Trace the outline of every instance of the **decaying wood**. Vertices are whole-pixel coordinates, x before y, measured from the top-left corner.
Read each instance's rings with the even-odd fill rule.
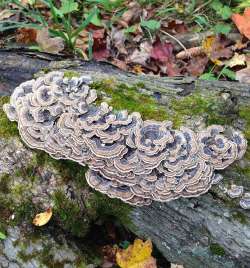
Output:
[[[218,186],[214,186],[210,192],[200,197],[188,199],[181,199],[165,203],[154,202],[150,207],[132,208],[130,215],[131,220],[134,225],[133,231],[138,235],[152,239],[156,246],[169,261],[176,263],[183,264],[185,268],[249,267],[250,259],[250,210],[242,210],[237,203],[230,200]],[[248,84],[242,84],[234,82],[218,81],[207,81],[197,80],[191,77],[164,78],[145,75],[138,76],[121,71],[107,63],[87,62],[69,59],[62,59],[58,56],[52,56],[48,54],[24,52],[2,51],[0,55],[0,95],[10,95],[16,85],[32,78],[34,74],[38,75],[40,70],[72,70],[91,74],[94,79],[114,78],[123,83],[136,84],[143,83],[144,93],[155,97],[159,104],[167,107],[170,99],[181,100],[198,90],[204,95],[211,94],[218,95],[218,99],[225,100],[222,110],[225,116],[233,117],[237,126],[244,124],[243,120],[238,120],[238,106],[250,107],[250,88]],[[230,183],[236,181],[245,187],[245,191],[250,191],[250,180],[249,173],[240,171],[232,167],[223,172],[224,180]],[[243,159],[239,164],[242,169],[250,165],[249,159]],[[194,118],[190,118],[190,125]]]

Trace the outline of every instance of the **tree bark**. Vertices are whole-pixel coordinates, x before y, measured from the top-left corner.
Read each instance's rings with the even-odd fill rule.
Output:
[[[222,172],[224,180],[220,185],[215,186],[206,194],[197,198],[181,199],[165,203],[155,202],[150,206],[132,208],[129,216],[133,224],[132,231],[139,236],[150,238],[162,254],[170,261],[174,263],[183,264],[185,268],[249,267],[250,259],[250,210],[244,210],[238,205],[239,199],[231,200],[224,191],[232,184],[242,185],[247,193],[250,189],[250,153],[249,148],[244,158]],[[0,96],[9,95],[17,85],[38,75],[42,71],[62,70],[66,71],[70,70],[90,74],[94,80],[114,79],[120,83],[125,83],[131,85],[141,85],[140,92],[153,98],[157,104],[165,109],[175,121],[196,128],[201,124],[220,123],[228,124],[241,129],[250,140],[250,85],[235,82],[221,81],[204,81],[189,77],[162,77],[147,75],[137,75],[126,73],[107,63],[88,62],[63,58],[47,54],[15,51],[0,51]]]

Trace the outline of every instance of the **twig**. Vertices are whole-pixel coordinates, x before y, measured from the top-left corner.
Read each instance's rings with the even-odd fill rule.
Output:
[[[182,42],[172,35],[167,32],[166,32],[162,30],[160,30],[160,31],[174,40],[186,51],[187,51],[187,49]]]
[[[193,12],[193,14],[194,14],[199,11],[199,10],[203,8],[212,2],[214,0],[210,0],[206,2],[196,8]]]

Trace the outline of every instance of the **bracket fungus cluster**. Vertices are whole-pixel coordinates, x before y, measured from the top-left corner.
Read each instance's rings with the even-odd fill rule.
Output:
[[[95,102],[97,95],[95,90],[91,89],[91,76],[82,76],[78,78],[64,78],[64,72],[51,72],[43,77],[23,83],[14,90],[9,103],[4,105],[4,109],[10,120],[17,121],[20,134],[25,143],[30,147],[44,150],[56,159],[70,159],[77,162],[81,165],[88,165],[89,169],[86,175],[87,182],[95,189],[111,197],[115,197],[134,205],[148,205],[154,200],[164,202],[182,197],[189,197],[198,196],[208,191],[212,185],[222,178],[213,171],[224,169],[236,160],[242,157],[248,144],[240,131],[230,130],[225,131],[223,127],[218,125],[213,125],[197,133],[186,127],[182,127],[178,130],[172,129],[172,123],[168,121],[160,122],[149,120],[143,121],[139,113],[134,112],[130,114],[125,111],[112,112],[112,108],[105,101],[98,106]]]

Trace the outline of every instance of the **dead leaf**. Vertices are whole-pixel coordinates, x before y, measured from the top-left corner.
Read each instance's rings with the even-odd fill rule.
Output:
[[[152,49],[152,44],[147,41],[144,42],[140,44],[140,49],[135,49],[131,55],[129,56],[127,61],[131,63],[142,64],[140,65],[146,66],[146,61],[150,58],[150,54]]]
[[[168,61],[173,58],[173,44],[169,42],[162,42],[159,40],[157,40],[153,45],[153,47],[151,51],[151,55],[149,56],[155,60],[163,63]]]
[[[232,68],[232,67],[236,66],[245,65],[246,60],[246,56],[243,54],[239,55],[241,54],[235,53],[233,57],[227,62],[227,65]]]
[[[204,71],[208,62],[209,59],[205,56],[195,56],[197,57],[192,57],[190,61],[186,66],[185,68],[187,73],[190,74],[195,77],[201,75]]]
[[[20,43],[27,44],[36,42],[37,32],[37,30],[32,28],[21,28],[17,30],[16,41]]]
[[[108,49],[106,36],[105,35],[105,29],[98,29],[93,31],[93,58],[96,60],[103,60],[108,58],[110,54]]]
[[[48,209],[44,212],[37,214],[33,220],[33,224],[36,226],[42,226],[48,223],[52,216],[52,209],[50,208]]]
[[[103,257],[103,261],[101,267],[104,268],[112,268],[116,263],[116,254],[118,250],[118,247],[116,246],[105,245],[107,246],[103,246],[101,250],[102,252]]]
[[[168,32],[172,34],[177,34],[177,33],[181,34],[186,33],[188,29],[184,22],[180,20],[176,19],[175,20],[167,21],[161,23],[162,27],[163,30]]]
[[[233,14],[231,18],[237,27],[241,34],[242,34],[249,39],[250,39],[250,7],[249,7],[245,9],[243,15],[237,14]]]
[[[113,28],[111,32],[111,40],[114,45],[114,47],[116,47],[119,52],[119,53],[127,55],[128,53],[126,48],[125,47],[125,42],[127,38],[123,30],[118,30],[115,28]]]
[[[220,35],[218,36],[209,36],[204,39],[202,43],[202,47],[207,56],[209,57],[211,61],[217,65],[222,65],[224,64],[222,60],[220,59],[228,59],[232,57],[233,53],[232,49],[233,48],[229,47],[230,42],[231,41],[226,38]]]
[[[120,249],[116,254],[116,260],[118,265],[122,268],[157,268],[156,264],[156,260],[151,256],[152,252],[152,244],[150,240],[148,240],[145,242],[139,239],[135,239],[134,244],[129,246],[128,248],[124,250]]]
[[[173,44],[169,42],[165,41],[166,42],[161,42],[159,39],[154,42],[152,50],[150,55],[153,60],[155,60],[162,73],[166,74],[169,76],[175,76],[180,75],[180,71],[175,63],[175,59],[173,53]]]
[[[15,14],[11,11],[7,9],[3,9],[5,10],[0,11],[0,21],[4,20],[5,19],[9,18]]]
[[[127,69],[127,64],[125,62],[118,59],[113,59],[112,58],[111,63],[116,66],[120,69],[126,71],[127,71],[128,67]]]
[[[234,43],[233,48],[234,52],[236,50],[240,50],[247,47],[249,43],[249,41],[248,41],[244,43],[243,44],[242,40],[237,40],[235,44]]]
[[[36,41],[42,50],[49,53],[57,53],[61,52],[64,48],[64,42],[62,38],[60,37],[52,37],[54,38],[49,37],[49,33],[48,28],[43,28],[45,29],[39,30],[38,29],[37,34]]]
[[[238,71],[236,71],[236,80],[237,80],[241,83],[250,83],[250,67],[248,67],[243,69],[242,69]]]
[[[133,1],[128,4],[128,10],[124,12],[119,23],[126,27],[131,23],[138,21],[140,18],[141,12],[142,14],[142,9],[140,5],[137,1]]]

